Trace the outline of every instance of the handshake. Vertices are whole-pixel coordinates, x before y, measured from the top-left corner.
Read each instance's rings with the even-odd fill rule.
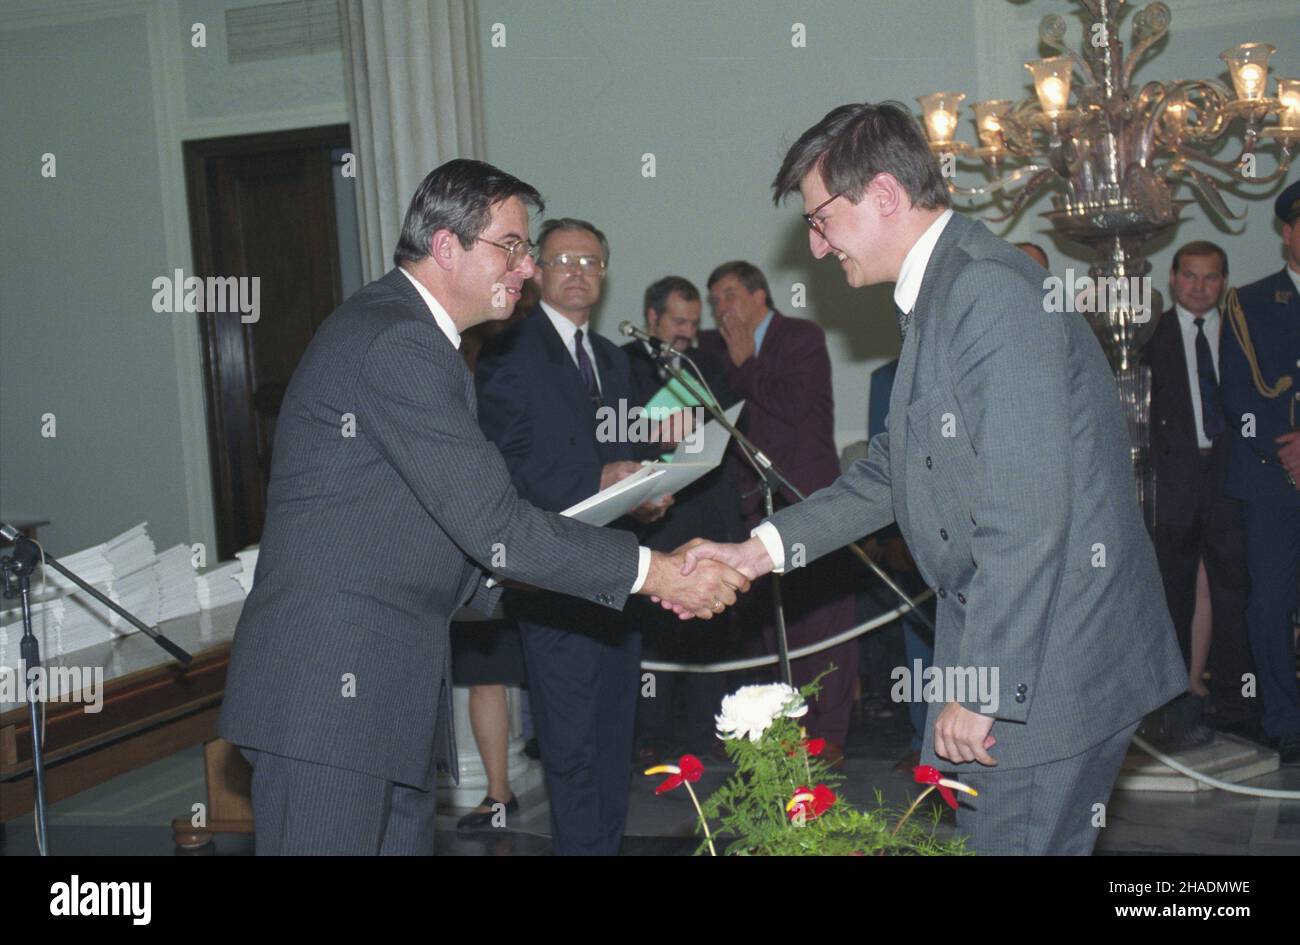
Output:
[[[735,603],[738,594],[749,590],[751,581],[772,570],[773,562],[758,538],[736,544],[714,543],[698,537],[670,553],[653,552],[649,571],[640,592],[684,620],[693,618],[710,619]]]

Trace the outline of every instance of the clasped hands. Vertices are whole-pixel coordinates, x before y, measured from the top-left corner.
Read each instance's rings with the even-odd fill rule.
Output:
[[[683,545],[670,554],[655,553],[642,592],[683,620],[692,618],[709,619],[735,603],[737,594],[748,590],[751,581],[771,570],[774,564],[757,538],[738,544],[716,543],[697,538]]]

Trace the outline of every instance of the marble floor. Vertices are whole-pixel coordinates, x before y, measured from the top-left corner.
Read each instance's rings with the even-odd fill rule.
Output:
[[[1300,855],[1300,801],[1260,799],[1212,791],[1190,793],[1154,792],[1116,792],[1108,808],[1108,823],[1098,843],[1097,855]],[[174,855],[170,819],[188,812],[191,804],[204,798],[202,753],[195,747],[50,806],[51,851],[66,855]],[[856,720],[846,750],[844,795],[856,802],[870,802],[874,790],[879,788],[887,804],[904,804],[915,794],[910,778],[891,770],[908,745],[908,727],[904,713],[895,712],[883,717]],[[624,855],[689,855],[695,848],[693,809],[683,791],[656,797],[653,792],[660,779],[643,777],[634,775]],[[458,836],[454,827],[461,810],[440,812],[436,851],[440,855],[549,855],[548,813],[542,788],[521,797],[522,810],[511,818],[509,828],[466,837]],[[28,855],[36,850],[30,815],[9,822],[0,838],[0,856]],[[252,854],[252,838],[227,834],[194,855],[238,856]],[[1300,767],[1291,767],[1251,780],[1252,785],[1300,790]],[[706,773],[699,789],[706,794],[728,774],[725,764],[706,757]],[[944,809],[938,831],[951,831],[952,820]]]

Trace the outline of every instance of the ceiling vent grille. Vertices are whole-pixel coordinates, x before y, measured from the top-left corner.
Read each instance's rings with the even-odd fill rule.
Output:
[[[254,6],[229,9],[225,12],[228,61],[233,64],[327,52],[342,49],[342,37],[337,0],[288,0]]]

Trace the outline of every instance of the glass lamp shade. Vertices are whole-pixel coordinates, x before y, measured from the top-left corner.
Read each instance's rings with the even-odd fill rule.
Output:
[[[1248,101],[1256,101],[1264,98],[1267,82],[1269,59],[1276,50],[1273,45],[1262,43],[1243,43],[1222,52],[1220,58],[1227,62],[1235,91],[1239,100]]]
[[[1004,145],[1002,120],[1012,104],[1010,100],[987,100],[972,104],[972,108],[974,112],[977,131],[981,143],[984,147],[1000,148]]]
[[[1052,117],[1057,116],[1067,108],[1072,78],[1072,60],[1067,57],[1053,57],[1032,62],[1026,64],[1033,77],[1036,93],[1044,113]]]
[[[937,92],[917,98],[923,109],[923,122],[928,139],[932,145],[940,146],[952,143],[957,126],[960,107],[965,97],[965,93]]]
[[[1300,130],[1300,79],[1285,79],[1279,78],[1277,82],[1278,88],[1278,98],[1282,106],[1282,110],[1279,120],[1280,126],[1290,129]]]

